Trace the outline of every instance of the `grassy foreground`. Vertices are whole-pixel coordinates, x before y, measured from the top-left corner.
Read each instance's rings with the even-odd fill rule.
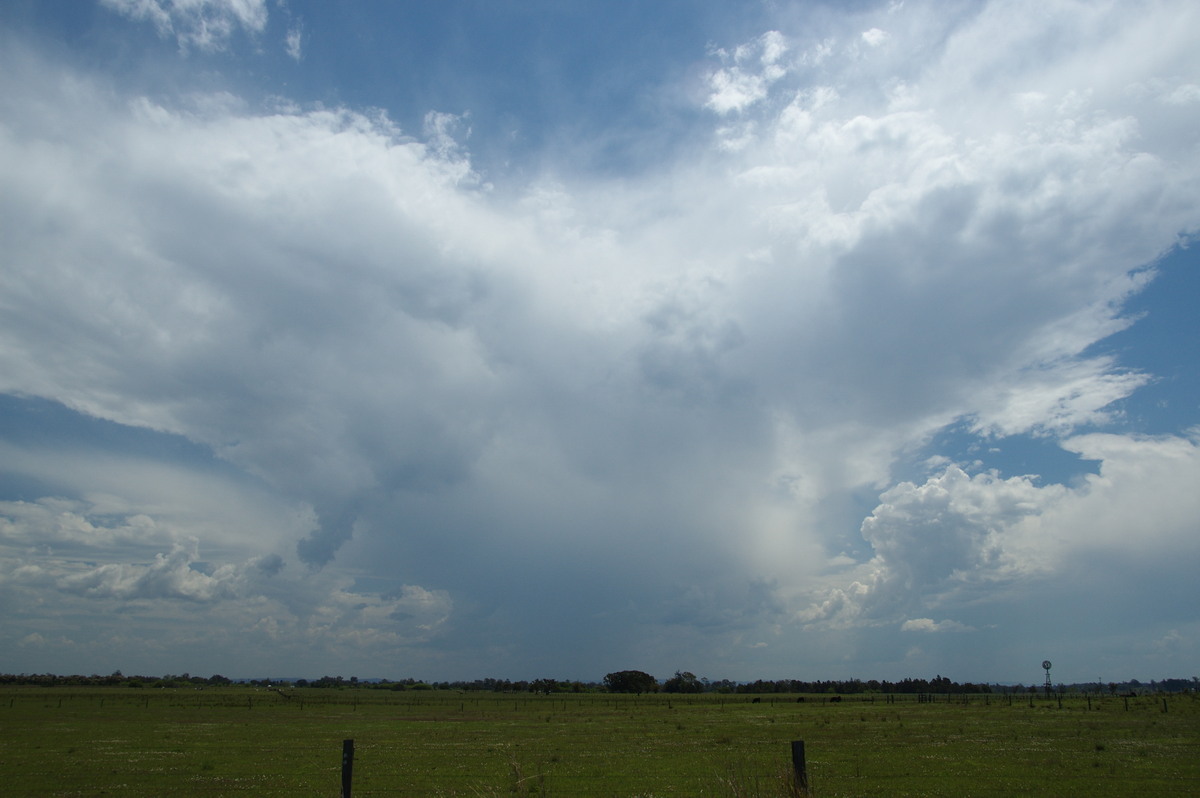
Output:
[[[787,796],[791,740],[805,740],[812,796],[1114,796],[1195,795],[1200,789],[1200,697],[1185,695],[1163,697],[1037,699],[975,696],[917,704],[914,696],[847,697],[835,704],[822,697],[719,695],[688,696],[580,694],[548,695],[356,690],[294,690],[291,698],[252,688],[165,689],[0,688],[0,793],[16,796],[166,796],[173,795],[338,796],[343,738],[355,739],[353,796],[724,796],[735,798]]]

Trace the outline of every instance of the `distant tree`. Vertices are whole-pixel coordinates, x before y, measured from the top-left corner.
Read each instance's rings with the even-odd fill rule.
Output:
[[[702,692],[704,688],[702,683],[693,673],[676,671],[674,676],[666,681],[663,685],[663,692],[672,693],[698,693]]]
[[[635,670],[627,670],[607,674],[604,678],[604,683],[609,692],[622,693],[632,693],[639,694],[657,691],[658,683],[654,677],[644,672]]]

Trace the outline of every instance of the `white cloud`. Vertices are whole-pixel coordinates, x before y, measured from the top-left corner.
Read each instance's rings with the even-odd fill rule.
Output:
[[[789,48],[785,39],[778,31],[770,31],[752,42],[739,46],[729,53],[722,50],[717,53],[728,66],[714,71],[709,77],[710,95],[705,105],[721,115],[745,109],[766,97],[771,84],[783,77],[788,71],[787,63],[781,63]]]
[[[901,631],[906,631],[926,633],[966,632],[975,631],[972,627],[950,620],[946,620],[938,622],[928,618],[918,618],[905,621],[901,626]]]
[[[993,390],[992,395],[980,397],[974,428],[981,433],[1007,435],[1035,432],[1068,433],[1081,426],[1103,424],[1110,420],[1109,406],[1148,382],[1149,376],[1134,372],[1124,372],[1117,368],[1113,358],[1103,357],[1084,360],[1063,359],[1050,364],[1032,364],[1016,372],[1002,388]]]
[[[1200,516],[1200,495],[1190,488],[1200,476],[1200,442],[1194,429],[1189,436],[1140,437],[1101,433],[1078,436],[1065,441],[1062,446],[1086,459],[1100,461],[1100,473],[1087,476],[1079,489],[1071,494],[1072,500],[1063,503],[1041,521],[1045,529],[1062,528],[1056,536],[1065,549],[1098,550],[1137,560],[1177,556],[1186,560],[1200,553],[1195,533],[1195,519]]]
[[[325,643],[342,641],[358,647],[372,648],[414,643],[429,639],[450,617],[454,604],[445,591],[430,591],[418,586],[403,585],[398,595],[384,597],[368,596],[342,591],[333,592],[313,615],[304,631],[305,636],[322,639]]]
[[[1189,104],[1200,103],[1200,86],[1190,83],[1175,87],[1164,99],[1167,103],[1173,105],[1185,105]]]
[[[1036,487],[1029,478],[1017,477],[1003,480],[986,473],[971,477],[953,465],[921,486],[904,482],[881,495],[881,503],[863,523],[862,534],[875,552],[873,582],[865,600],[868,615],[901,613],[945,601],[947,595],[974,588],[980,583],[1007,580],[1045,571],[1047,566],[1036,547],[1009,533],[1029,517],[1036,517],[1067,489],[1057,485]]]
[[[153,23],[161,36],[176,36],[182,51],[194,47],[203,51],[224,49],[234,31],[240,27],[251,33],[258,33],[265,29],[268,17],[266,0],[101,0],[101,4],[134,20]],[[291,38],[289,34],[289,53],[291,50]]]
[[[137,457],[75,461],[40,446],[6,447],[22,475],[63,489],[1,507],[0,538],[12,562],[3,582],[27,609],[55,591],[60,600],[204,602],[238,639],[309,640],[317,651],[339,639],[379,652],[431,640],[479,655],[474,633],[534,639],[540,627],[584,631],[573,656],[659,645],[667,628],[695,650],[745,651],[752,640],[784,653],[788,617],[814,626],[934,632],[988,628],[968,612],[1065,571],[1069,552],[1122,551],[1132,524],[1145,524],[1148,559],[1185,542],[1196,447],[1185,438],[1071,437],[1065,446],[1104,463],[1099,476],[1065,487],[948,464],[923,484],[893,482],[895,462],[956,421],[984,435],[1031,433],[1056,438],[1115,419],[1113,404],[1153,378],[1091,353],[1093,344],[1129,324],[1120,307],[1150,276],[1130,276],[1195,227],[1200,168],[1194,156],[1193,44],[1177,32],[1196,14],[1185,3],[1134,9],[1051,3],[1043,15],[1001,2],[961,16],[909,2],[880,19],[843,18],[815,31],[783,28],[718,51],[702,99],[711,147],[689,149],[648,175],[609,180],[552,162],[536,182],[492,188],[470,157],[467,117],[430,111],[417,138],[377,111],[286,105],[261,108],[228,93],[150,99],[55,66],[21,48],[0,56],[0,177],[5,264],[0,273],[0,391],[50,398],[87,415],[180,436],[208,448],[255,487]],[[235,30],[264,31],[263,3],[113,2],[109,6],[198,48],[222,48]],[[543,584],[570,597],[547,607]],[[862,501],[883,492],[864,524]]]
[[[302,56],[302,45],[303,41],[302,32],[299,27],[293,27],[288,30],[285,41],[285,48],[288,55],[295,61],[300,61]]]
[[[459,115],[431,111],[426,114],[424,120],[424,132],[426,140],[435,153],[443,159],[464,161],[464,145],[471,132],[468,125],[469,115]]]
[[[8,634],[23,647],[95,657],[104,635],[135,625],[143,647],[186,650],[213,647],[207,654],[197,649],[193,656],[227,662],[232,655],[226,646],[260,645],[264,637],[278,651],[291,651],[299,667],[317,669],[323,652],[347,648],[364,655],[372,651],[389,652],[431,640],[451,618],[454,603],[446,592],[404,583],[385,593],[361,591],[345,578],[316,575],[288,566],[278,554],[229,561],[230,547],[203,549],[195,539],[162,544],[181,535],[156,519],[144,515],[124,517],[110,513],[108,506],[45,498],[36,504],[9,502],[0,504],[0,599],[15,616]],[[95,613],[98,608],[120,609],[114,613],[102,612],[84,627],[67,620]],[[56,606],[55,619],[40,616],[37,607]]]
[[[170,541],[175,535],[144,513],[122,517],[103,516],[109,523],[105,525],[94,525],[95,516],[89,517],[88,506],[85,502],[46,497],[34,502],[0,502],[0,540],[9,545],[37,545],[54,546],[76,544],[98,547],[133,544],[159,544]]]
[[[875,556],[851,573],[858,578],[828,589],[796,617],[802,622],[843,627],[892,623],[922,610],[982,603],[1005,604],[1017,592],[1030,597],[1057,590],[1056,580],[1071,578],[1080,562],[1095,563],[1090,579],[1105,581],[1111,594],[1105,603],[1116,603],[1126,591],[1144,591],[1147,587],[1109,570],[1123,562],[1135,574],[1154,564],[1194,562],[1200,552],[1194,534],[1200,499],[1187,487],[1200,477],[1200,447],[1195,439],[1172,437],[1143,439],[1111,434],[1090,434],[1066,440],[1063,447],[1100,462],[1099,474],[1086,476],[1074,485],[1039,485],[1030,477],[999,478],[991,472],[970,476],[954,465],[920,485],[905,482],[883,493],[879,504],[863,524],[863,534]],[[909,618],[900,627],[906,631],[963,631],[952,621],[937,623],[927,618]]]
[[[134,546],[159,550],[194,539],[204,540],[207,547],[250,559],[290,547],[296,536],[309,531],[315,522],[310,507],[303,502],[282,501],[264,485],[238,473],[111,452],[100,452],[80,446],[47,449],[0,444],[0,461],[17,464],[9,470],[54,492],[34,501],[0,501],[0,540],[12,546],[91,547],[90,559],[97,559],[106,545],[121,550]]]
[[[872,28],[860,34],[863,42],[872,47],[877,47],[885,43],[890,37],[887,32],[878,28]]]
[[[238,576],[237,569],[225,566],[208,575],[191,567],[198,556],[196,550],[177,546],[168,554],[158,553],[153,562],[145,565],[103,565],[82,573],[71,574],[58,580],[59,589],[94,599],[114,598],[124,600],[147,599],[181,599],[203,602],[236,596]]]

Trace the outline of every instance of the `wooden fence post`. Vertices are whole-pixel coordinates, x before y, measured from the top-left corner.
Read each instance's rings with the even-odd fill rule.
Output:
[[[343,744],[342,765],[341,788],[341,798],[351,798],[352,786],[352,776],[354,752],[354,739],[344,739]]]
[[[797,740],[791,742],[792,754],[792,760],[796,786],[798,791],[797,795],[807,796],[809,793],[809,789],[805,757],[805,745],[803,740]]]

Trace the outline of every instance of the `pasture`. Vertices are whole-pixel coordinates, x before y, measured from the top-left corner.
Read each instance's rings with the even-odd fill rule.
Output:
[[[353,796],[656,796],[720,796],[742,798],[786,796],[791,740],[805,740],[812,795],[822,798],[849,796],[1117,796],[1194,795],[1200,792],[1200,698],[1189,695],[1118,697],[1011,698],[999,695],[936,696],[934,702],[918,703],[915,696],[848,696],[838,703],[821,696],[678,695],[516,694],[330,689],[285,690],[291,697],[247,687],[192,689],[58,688],[0,688],[0,793],[17,796],[338,796],[343,739],[355,739]]]

